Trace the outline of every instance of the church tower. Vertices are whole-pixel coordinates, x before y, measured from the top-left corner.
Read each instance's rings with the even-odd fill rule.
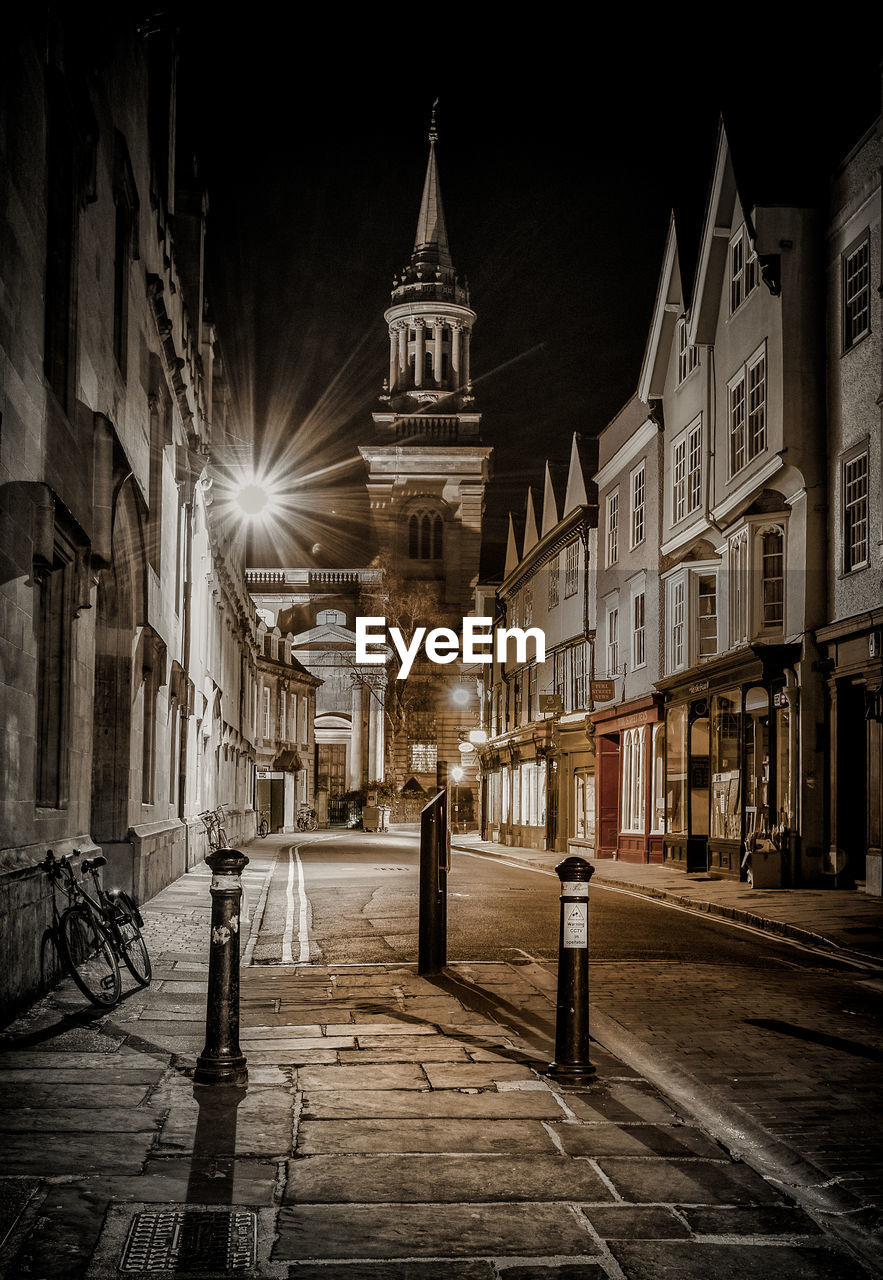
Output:
[[[471,610],[473,588],[478,579],[485,487],[489,478],[492,449],[480,443],[480,414],[475,407],[470,370],[470,346],[476,314],[471,307],[467,283],[455,272],[448,240],[438,175],[436,114],[434,105],[429,133],[429,155],[414,245],[408,264],[394,279],[390,305],[384,314],[389,334],[389,364],[379,410],[373,413],[375,442],[359,448],[368,469],[367,488],[380,551],[393,573],[404,580],[422,582],[452,622]]]

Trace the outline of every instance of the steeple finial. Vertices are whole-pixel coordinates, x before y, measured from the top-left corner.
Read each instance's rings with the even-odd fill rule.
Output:
[[[436,113],[439,103],[438,96],[433,102],[430,126],[428,136],[428,140],[431,146],[438,141],[438,135],[436,123]]]

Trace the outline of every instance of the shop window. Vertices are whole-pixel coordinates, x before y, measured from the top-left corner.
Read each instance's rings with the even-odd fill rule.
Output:
[[[717,652],[717,577],[711,574],[704,574],[697,577],[698,601],[698,658],[713,657]]]
[[[710,771],[710,727],[708,715],[704,714],[696,717],[690,726],[690,804],[689,827],[691,835],[707,835],[709,831]]]
[[[745,696],[745,747],[745,817],[746,835],[754,834],[766,837],[770,835],[770,714],[768,690],[762,686],[749,689]]]
[[[764,630],[782,630],[784,623],[784,535],[782,529],[776,528],[762,531],[759,535],[761,544],[761,622]]]
[[[741,837],[741,692],[737,689],[715,695],[712,700],[711,721],[711,782],[712,786],[710,836],[724,839],[738,841]]]
[[[511,779],[512,785],[512,825],[521,825],[522,821],[521,800],[521,773],[520,766],[515,766],[512,771]]]
[[[501,821],[506,824],[510,824],[511,804],[511,785],[510,770],[504,767],[501,774]]]
[[[687,778],[687,705],[680,705],[670,709],[667,717],[665,739],[666,761],[666,830],[672,834],[684,834],[687,830],[686,784]]]
[[[621,804],[622,832],[643,833],[645,824],[644,809],[645,729],[642,727],[626,731],[622,736],[621,759]]]
[[[652,729],[651,755],[652,759],[651,833],[660,834],[665,830],[665,742],[664,725],[656,724]]]
[[[748,531],[744,529],[729,539],[728,561],[729,565],[729,624],[730,630],[729,641],[731,647],[746,642],[749,634],[749,620]]]
[[[443,529],[441,517],[437,512],[421,511],[412,514],[409,518],[408,533],[409,558],[417,560],[437,560],[442,558]]]
[[[595,833],[595,817],[594,776],[586,771],[577,771],[574,776],[574,837],[593,844]]]
[[[795,825],[794,797],[795,770],[796,766],[794,749],[796,745],[792,731],[795,727],[794,713],[787,701],[787,694],[780,693],[777,700],[781,702],[775,713],[776,747],[776,802],[778,825],[787,829],[793,829]]]

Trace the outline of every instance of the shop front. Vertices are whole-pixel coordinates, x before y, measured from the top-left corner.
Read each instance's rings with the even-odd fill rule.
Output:
[[[798,687],[794,668],[800,657],[800,646],[756,646],[724,657],[691,672],[659,682],[657,688],[665,694],[665,864],[690,872],[708,872],[728,879],[752,878],[754,885],[789,884],[799,855],[796,807],[798,723]]]
[[[853,887],[864,880],[866,894],[883,897],[883,609],[879,609],[826,626],[816,636],[827,656],[830,739],[830,823],[826,865],[830,882],[839,887]]]
[[[606,708],[591,715],[595,736],[596,857],[636,863],[662,863],[665,804],[664,775],[664,716],[662,695],[649,694],[615,707]]]

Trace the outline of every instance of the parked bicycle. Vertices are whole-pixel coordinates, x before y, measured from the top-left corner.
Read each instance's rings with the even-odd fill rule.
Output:
[[[261,838],[266,838],[270,831],[269,816],[269,810],[264,809],[259,811],[259,820],[257,832]]]
[[[222,803],[215,810],[205,811],[199,814],[207,836],[210,850],[212,852],[229,847],[228,837],[224,825],[225,815],[224,811],[225,807]]]
[[[296,819],[296,823],[298,831],[314,831],[318,829],[318,820],[315,810],[307,806],[301,806],[298,811]]]
[[[75,983],[87,998],[97,1005],[109,1007],[117,1003],[122,993],[121,961],[141,987],[151,982],[152,971],[150,957],[141,932],[143,919],[134,898],[120,890],[105,890],[101,884],[97,873],[108,861],[102,856],[84,860],[80,865],[80,875],[91,875],[94,887],[91,893],[78,878],[68,857],[56,858],[50,849],[42,865],[53,885],[53,909],[59,952]],[[68,899],[68,905],[59,913],[55,891],[59,887]]]

